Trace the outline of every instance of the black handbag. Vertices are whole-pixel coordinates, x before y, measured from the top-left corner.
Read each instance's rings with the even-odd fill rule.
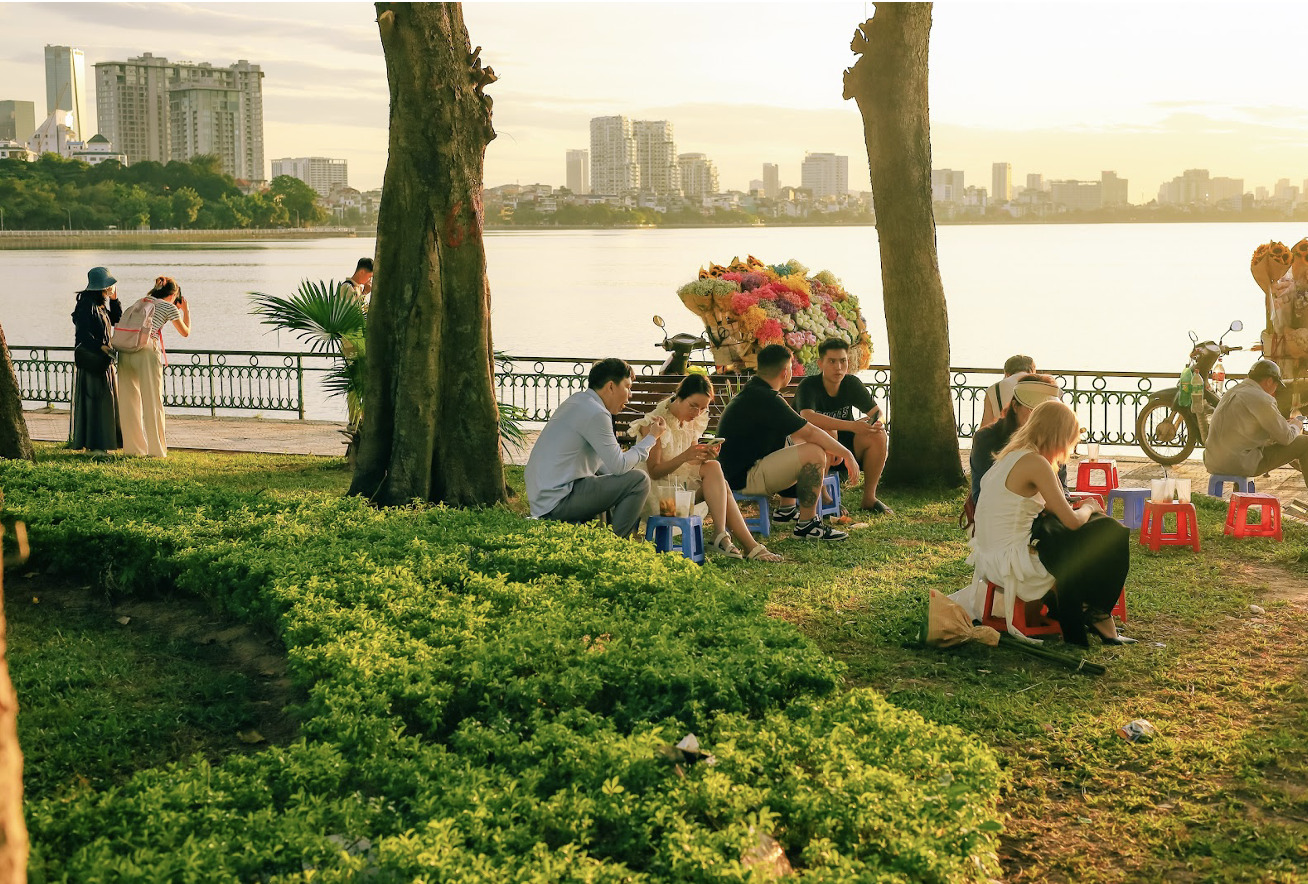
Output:
[[[74,350],[74,362],[79,370],[89,373],[105,373],[112,363],[112,357],[99,348],[93,349],[84,345],[77,345]]]

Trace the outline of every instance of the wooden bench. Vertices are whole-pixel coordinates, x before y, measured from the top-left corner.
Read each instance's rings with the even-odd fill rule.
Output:
[[[675,393],[685,375],[636,375],[633,379],[631,397],[625,409],[613,417],[615,434],[620,444],[626,447],[637,441],[630,428],[632,423],[647,415],[659,402]],[[705,431],[711,435],[716,429],[722,412],[732,393],[750,380],[753,375],[713,375],[709,377],[714,386],[715,394],[709,409],[710,417]],[[785,399],[792,404],[796,386],[800,378],[796,377],[785,392]]]

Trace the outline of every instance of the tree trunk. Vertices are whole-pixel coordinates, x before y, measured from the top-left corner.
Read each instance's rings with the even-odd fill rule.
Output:
[[[0,884],[23,884],[27,879],[26,873],[29,853],[28,835],[22,811],[22,778],[23,760],[17,730],[18,701],[9,674],[6,655],[7,626],[3,612],[3,571],[4,563],[0,561]],[[15,534],[18,541],[18,555],[12,559],[14,564],[20,564],[27,558],[26,539],[22,523],[16,523]],[[4,537],[5,529],[0,525],[0,541]]]
[[[22,402],[19,386],[2,328],[0,327],[0,390],[0,458],[34,460],[34,450],[23,415]]]
[[[377,3],[378,21],[390,88],[389,155],[378,222],[376,274],[366,333],[368,359],[364,415],[356,470],[350,491],[382,505],[401,505],[417,499],[463,506],[488,504],[503,500],[504,482],[498,444],[498,413],[493,378],[489,290],[482,236],[483,163],[486,146],[495,136],[491,123],[491,101],[481,90],[496,78],[472,50],[458,3]]]
[[[855,34],[850,48],[862,57],[844,75],[844,99],[854,98],[863,116],[879,242],[891,372],[891,417],[894,432],[884,476],[894,484],[958,486],[963,482],[949,372],[949,346],[947,309],[938,266],[932,201],[928,101],[928,46],[932,12],[930,3],[877,3],[873,15]]]

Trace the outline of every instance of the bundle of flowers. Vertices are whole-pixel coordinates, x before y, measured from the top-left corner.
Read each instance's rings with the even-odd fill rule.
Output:
[[[684,305],[704,320],[715,361],[723,370],[740,371],[756,369],[758,349],[771,344],[783,344],[793,353],[796,373],[816,368],[818,344],[830,337],[849,342],[851,371],[863,370],[870,365],[872,346],[856,297],[846,291],[834,274],[824,270],[809,278],[808,268],[793,259],[783,264],[767,265],[750,255],[745,261],[734,259],[728,266],[713,264],[699,270],[699,278],[677,290]]]

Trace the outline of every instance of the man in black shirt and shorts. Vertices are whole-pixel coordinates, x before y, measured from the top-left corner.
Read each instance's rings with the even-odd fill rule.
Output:
[[[795,496],[798,500],[796,536],[803,539],[847,540],[848,534],[823,523],[815,514],[824,469],[829,459],[848,465],[851,483],[860,480],[859,467],[852,453],[829,434],[804,420],[783,399],[780,392],[792,381],[791,352],[783,345],[770,345],[759,351],[756,375],[729,401],[718,424],[718,433],[724,439],[718,459],[730,487],[746,494]]]
[[[799,384],[795,399],[795,408],[805,420],[823,430],[836,433],[840,444],[852,452],[865,473],[861,508],[879,514],[892,514],[892,510],[877,498],[877,488],[888,454],[888,436],[881,418],[881,410],[862,381],[849,372],[849,343],[837,338],[829,338],[818,346],[820,374],[804,378]],[[854,420],[855,407],[865,416],[863,420]]]

